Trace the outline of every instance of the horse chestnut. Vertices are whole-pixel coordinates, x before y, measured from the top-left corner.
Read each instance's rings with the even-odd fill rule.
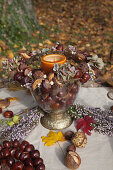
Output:
[[[13,112],[9,110],[8,110],[4,112],[4,116],[5,118],[9,118],[13,117]]]
[[[65,163],[68,168],[71,169],[77,169],[81,163],[81,159],[79,155],[75,152],[70,151],[68,152],[67,153],[65,159]]]

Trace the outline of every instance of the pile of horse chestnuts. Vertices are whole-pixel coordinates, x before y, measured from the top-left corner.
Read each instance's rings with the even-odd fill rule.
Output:
[[[40,154],[39,150],[35,150],[34,146],[27,141],[25,140],[20,143],[16,138],[15,140],[11,142],[6,140],[5,141],[4,140],[2,146],[0,143],[0,169],[3,170],[7,169],[8,170],[45,170],[45,166],[43,160],[40,156]]]

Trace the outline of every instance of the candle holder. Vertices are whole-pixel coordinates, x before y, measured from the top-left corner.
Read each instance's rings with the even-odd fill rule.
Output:
[[[51,72],[52,72],[53,67],[55,63],[58,63],[60,65],[65,63],[66,61],[66,57],[64,55],[60,54],[50,54],[43,56],[41,59],[41,69],[47,74]]]
[[[69,127],[72,123],[72,119],[68,113],[66,111],[71,104],[73,104],[79,89],[79,82],[73,79],[74,80],[66,81],[65,83],[63,82],[59,82],[62,84],[58,85],[54,84],[51,89],[51,90],[45,92],[43,88],[44,87],[41,87],[33,91],[32,92],[32,93],[35,98],[37,102],[37,105],[44,111],[44,115],[41,119],[41,123],[45,128],[53,130],[63,129]]]

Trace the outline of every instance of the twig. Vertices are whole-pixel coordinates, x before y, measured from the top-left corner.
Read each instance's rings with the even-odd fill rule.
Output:
[[[58,141],[56,143],[58,144],[64,156],[65,156],[64,152],[60,145]]]

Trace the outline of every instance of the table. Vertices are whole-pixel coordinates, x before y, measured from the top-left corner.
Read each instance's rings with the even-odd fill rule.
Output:
[[[109,137],[105,135],[99,134],[93,131],[91,136],[87,136],[87,144],[85,148],[77,148],[76,152],[78,153],[81,158],[81,166],[80,164],[79,170],[112,170],[113,168],[113,137]],[[40,123],[39,124],[29,135],[26,139],[27,140],[34,145],[36,149],[39,149],[41,156],[44,160],[44,162],[46,166],[46,170],[65,170],[69,169],[65,167],[64,162],[64,156],[59,146],[56,144],[50,147],[44,146],[44,143],[42,143],[41,136],[45,136],[48,134],[49,130],[44,128]],[[103,87],[93,88],[87,88],[81,87],[76,100],[75,101],[75,102],[89,106],[95,107],[99,107],[103,109],[106,109],[113,105],[113,101],[111,100],[107,97],[107,93],[109,89]],[[4,89],[0,89],[0,98],[11,97],[19,97],[20,101],[12,102],[8,109],[12,110],[15,114],[26,108],[31,107],[35,105],[35,103],[32,97],[23,90],[14,92],[12,91],[8,91],[7,89],[3,88]],[[66,147],[70,144],[67,140],[66,142],[59,142],[62,149],[63,149],[64,153],[66,153]],[[73,124],[68,128],[61,131],[66,132],[67,130],[71,130],[76,131],[74,121]],[[3,116],[1,115],[0,115],[1,118]]]

